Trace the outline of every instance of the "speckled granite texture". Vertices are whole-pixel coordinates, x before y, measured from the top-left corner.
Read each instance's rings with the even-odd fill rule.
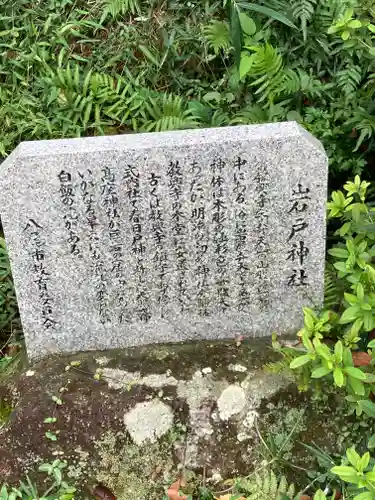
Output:
[[[285,333],[294,331],[302,325],[302,305],[320,305],[322,300],[325,245],[325,209],[327,182],[327,159],[321,144],[294,122],[276,124],[23,143],[12,154],[1,166],[1,216],[9,249],[29,357],[38,358],[52,353],[111,348],[162,342],[268,335],[274,331]]]

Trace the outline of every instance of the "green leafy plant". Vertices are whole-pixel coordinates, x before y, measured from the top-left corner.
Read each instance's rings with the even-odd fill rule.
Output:
[[[68,1],[53,1],[47,9],[38,4],[31,6],[21,0],[10,2],[0,0],[2,44],[2,86],[0,90],[0,152],[5,156],[22,140],[160,130],[204,126],[220,126],[238,123],[257,123],[289,119],[296,119],[323,141],[329,156],[332,183],[343,173],[371,175],[366,163],[371,156],[375,126],[373,103],[374,75],[372,50],[375,26],[371,5],[357,0],[346,2],[322,0],[293,1],[275,0],[252,2],[245,0],[228,0],[187,4],[176,0],[169,4],[155,0],[103,0],[72,10]],[[208,101],[204,98],[211,91],[221,97]]]
[[[197,124],[197,123],[192,110],[187,107],[181,98],[170,95],[164,95],[162,99],[156,99],[150,98],[146,105],[148,111],[151,118],[145,128],[148,131],[156,131],[171,130],[189,128],[194,128]]]
[[[15,500],[19,499],[24,500],[33,500],[37,499],[44,500],[71,500],[75,498],[75,489],[67,484],[63,479],[63,475],[62,471],[66,467],[66,463],[58,459],[51,463],[44,463],[39,466],[39,471],[45,473],[47,476],[47,481],[50,483],[43,493],[38,492],[36,485],[26,475],[26,482],[21,481],[19,487],[15,488],[10,488],[4,483],[0,489],[0,500]]]
[[[347,182],[344,186],[345,194],[341,191],[332,192],[332,199],[327,205],[330,219],[341,219],[341,224],[334,234],[341,240],[328,252],[334,260],[330,265],[329,282],[329,304],[335,310],[324,310],[319,314],[308,308],[304,308],[304,327],[297,333],[301,343],[294,347],[283,347],[275,336],[273,343],[274,349],[282,354],[283,361],[265,367],[272,371],[290,369],[295,375],[300,389],[305,390],[311,385],[318,393],[321,388],[320,379],[330,380],[337,388],[344,388],[347,400],[359,416],[363,413],[375,417],[375,405],[369,398],[374,389],[375,377],[372,371],[372,365],[365,367],[354,367],[353,353],[364,341],[373,359],[375,342],[367,340],[367,334],[375,329],[375,270],[373,266],[375,238],[373,216],[373,208],[366,204],[367,191],[370,185],[356,176],[353,182]]]
[[[4,238],[0,238],[0,331],[5,330],[11,331],[13,321],[18,323],[18,308],[12,277],[10,263]]]
[[[349,448],[346,452],[347,459],[350,465],[342,465],[333,467],[331,471],[336,474],[345,482],[355,485],[361,492],[354,496],[354,500],[373,500],[375,497],[375,465],[369,468],[370,460],[370,453],[366,452],[363,456],[359,455],[354,448]]]
[[[307,25],[311,19],[314,13],[316,4],[316,0],[303,0],[299,1],[293,2],[292,9],[293,16],[295,19],[300,21],[304,39],[306,42],[307,36]]]
[[[341,340],[337,341],[333,350],[323,343],[316,337],[311,342],[306,334],[302,334],[302,341],[307,353],[297,357],[290,362],[290,369],[298,369],[308,364],[309,373],[307,374],[313,379],[319,379],[323,377],[332,376],[334,384],[340,388],[345,386],[349,394],[353,393],[359,396],[363,396],[367,393],[364,382],[372,383],[372,378],[370,378],[360,369],[353,366],[352,354],[349,348],[344,347]]]
[[[349,39],[350,37],[354,35],[355,31],[362,27],[362,22],[357,19],[354,19],[353,14],[354,16],[354,9],[347,9],[342,17],[337,20],[334,25],[331,26],[328,31],[329,34],[334,34],[338,33],[344,41]]]

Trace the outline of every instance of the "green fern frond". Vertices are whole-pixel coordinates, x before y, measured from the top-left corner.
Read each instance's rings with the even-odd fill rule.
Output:
[[[151,118],[144,128],[147,131],[156,131],[156,132],[189,128],[193,128],[197,125],[197,121],[191,109],[187,108],[182,98],[178,96],[169,95],[165,94],[161,100],[157,98],[150,98],[148,103],[146,102],[145,106]]]
[[[341,18],[347,8],[347,4],[341,0],[336,0],[322,1],[320,0],[317,5],[314,13],[314,17],[313,21],[316,28],[319,33],[326,33],[335,20]]]
[[[118,121],[122,124],[130,114],[130,105],[135,93],[132,94],[130,86],[120,76],[114,77],[104,73],[94,73],[92,70],[88,71],[82,70],[77,63],[63,68],[57,68],[56,72],[50,71],[49,76],[46,80],[49,84],[49,88],[55,88],[51,95],[51,101],[56,100],[59,105],[64,111],[67,119],[78,127],[82,127],[86,128],[89,123],[94,123],[99,124],[104,121],[109,119]]]
[[[326,85],[316,78],[311,74],[309,74],[305,71],[299,68],[297,70],[299,76],[300,82],[300,91],[307,97],[321,97],[322,94],[326,87]]]
[[[284,75],[283,84],[280,89],[280,93],[285,93],[288,95],[294,94],[301,90],[301,79],[300,74],[296,71],[288,68],[284,70]]]
[[[265,109],[259,105],[255,104],[256,105],[252,104],[247,106],[237,113],[231,121],[231,124],[237,125],[244,124],[255,124],[266,123],[268,118],[267,114]]]
[[[266,79],[266,73],[270,76],[276,75],[281,71],[283,64],[282,58],[278,52],[269,43],[259,47],[255,46],[250,48],[254,53],[253,58],[253,62],[251,70],[251,74],[256,75],[262,75],[262,79]]]
[[[264,370],[269,373],[273,373],[278,374],[287,372],[291,373],[290,364],[293,360],[302,353],[291,347],[280,347],[277,351],[282,355],[282,359],[274,362],[270,362],[264,365]]]
[[[261,474],[255,474],[254,479],[239,480],[236,484],[237,487],[240,492],[246,494],[247,500],[280,500],[286,497],[293,498],[295,494],[295,488],[293,484],[289,485],[285,477],[283,475],[279,482],[275,474],[272,470],[266,470]]]
[[[283,86],[284,77],[283,66],[283,61],[281,55],[269,44],[264,44],[266,45],[248,47],[253,53],[251,57],[252,63],[248,74],[253,77],[258,77],[250,84],[254,87],[257,87],[255,94],[259,97],[258,102],[268,101],[268,104],[272,103],[275,97],[279,92],[280,87]]]
[[[368,75],[367,80],[364,86],[365,88],[369,88],[372,96],[375,91],[375,73],[370,73],[372,74]]]
[[[324,309],[333,309],[340,304],[343,296],[344,290],[344,286],[341,286],[339,281],[337,277],[337,272],[332,265],[327,263],[326,265],[324,277]]]
[[[306,42],[307,36],[307,24],[311,19],[314,13],[316,2],[316,0],[295,0],[292,5],[292,13],[294,18],[300,21],[304,39]]]
[[[301,350],[296,347],[288,345],[284,342],[280,342],[275,332],[272,336],[272,347],[274,352],[279,354],[283,357],[277,361],[268,363],[264,365],[264,369],[266,372],[273,373],[291,372],[290,368],[290,364],[293,360],[301,354]]]
[[[229,123],[229,117],[227,113],[220,109],[216,109],[218,110],[215,110],[211,117],[210,124],[208,124],[212,127],[218,127],[226,125],[230,124]]]
[[[248,105],[244,108],[235,114],[230,123],[235,125],[246,124],[258,124],[270,122],[281,121],[285,119],[286,115],[286,110],[284,109],[282,104],[278,103],[276,104],[270,103],[268,108],[264,107],[257,104]]]
[[[114,19],[121,15],[122,16],[130,13],[132,15],[141,13],[140,5],[138,0],[104,0],[104,9],[101,21],[103,22],[107,17],[109,15]]]
[[[354,113],[352,117],[347,123],[360,132],[358,137],[356,146],[354,151],[357,151],[361,145],[366,139],[370,139],[375,133],[375,116],[370,114],[366,109],[362,107],[358,107],[356,112]]]
[[[354,94],[359,87],[362,79],[362,72],[359,66],[354,65],[352,66],[348,66],[344,69],[340,71],[336,74],[336,79],[338,87],[342,90],[347,98]]]
[[[203,33],[207,42],[209,49],[213,50],[216,55],[220,53],[220,51],[227,51],[230,47],[230,34],[228,22],[216,20],[213,20],[211,23],[203,27]]]

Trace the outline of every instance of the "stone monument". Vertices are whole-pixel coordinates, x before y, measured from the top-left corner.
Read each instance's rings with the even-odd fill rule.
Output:
[[[270,335],[274,331],[281,334],[295,331],[302,325],[302,305],[318,306],[322,304],[325,251],[325,209],[327,182],[327,159],[321,144],[294,122],[274,124],[21,143],[1,167],[1,216],[10,256],[29,358],[36,359],[52,353],[103,349],[166,342]]]

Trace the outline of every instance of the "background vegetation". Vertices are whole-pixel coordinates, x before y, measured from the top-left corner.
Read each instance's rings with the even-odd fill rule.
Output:
[[[323,142],[330,160],[330,185],[334,190],[358,173],[367,181],[375,178],[373,160],[375,121],[375,43],[375,0],[260,0],[255,3],[245,0],[13,0],[0,0],[0,154],[4,157],[14,149],[20,141],[28,140],[201,127],[207,127],[289,120],[297,120]],[[2,241],[0,248],[0,346],[17,330],[17,309],[5,247]]]
[[[7,154],[22,140],[26,140],[226,125],[296,119],[324,142],[330,158],[331,182],[339,187],[348,175],[358,174],[370,179],[375,121],[373,98],[375,90],[373,0],[268,0],[251,3],[246,0],[77,0],[0,0],[0,153]]]

